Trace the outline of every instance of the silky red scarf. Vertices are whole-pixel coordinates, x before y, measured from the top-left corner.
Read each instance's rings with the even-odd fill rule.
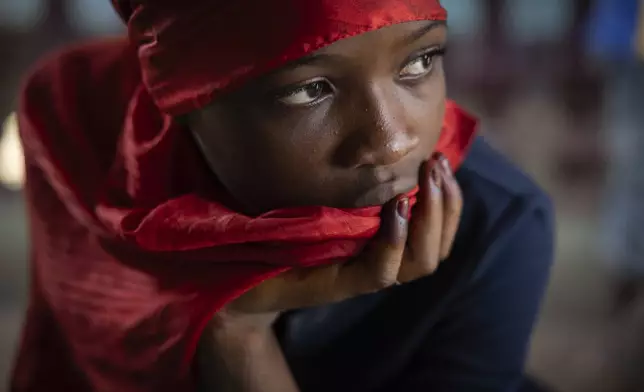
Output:
[[[20,103],[19,117],[27,164],[27,194],[30,217],[33,259],[31,301],[12,383],[12,391],[190,391],[194,387],[190,366],[201,331],[217,310],[256,284],[290,269],[344,261],[358,252],[379,227],[379,207],[346,210],[324,207],[281,209],[252,218],[233,211],[228,195],[208,169],[188,131],[177,124],[172,117],[201,107],[223,92],[337,40],[399,22],[430,19],[441,20],[447,16],[436,0],[316,0],[273,0],[201,1],[119,0],[114,5],[128,24],[129,40],[99,41],[68,49],[44,62],[28,79]],[[459,166],[474,135],[475,121],[448,101],[439,147],[455,168]]]

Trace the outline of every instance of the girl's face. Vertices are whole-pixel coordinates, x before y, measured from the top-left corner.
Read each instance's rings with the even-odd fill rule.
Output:
[[[214,173],[234,198],[245,208],[245,212],[255,214],[278,208],[313,205],[347,208],[382,204],[399,194],[411,190],[417,183],[419,167],[431,154],[438,140],[444,115],[445,85],[441,55],[446,41],[446,29],[443,23],[423,21],[399,24],[337,42],[268,75],[190,115],[189,126],[197,138]]]

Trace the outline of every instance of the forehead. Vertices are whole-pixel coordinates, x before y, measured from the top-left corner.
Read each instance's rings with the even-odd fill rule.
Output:
[[[446,27],[445,22],[439,21],[413,21],[396,24],[371,31],[348,38],[340,40],[315,52],[317,54],[349,54],[364,50],[368,51],[392,49],[400,49],[412,44],[424,37],[436,40],[444,39],[446,35]]]

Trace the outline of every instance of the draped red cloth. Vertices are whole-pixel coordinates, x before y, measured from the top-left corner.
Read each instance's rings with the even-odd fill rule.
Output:
[[[20,100],[19,119],[27,163],[27,198],[31,225],[32,259],[31,299],[11,386],[13,391],[188,391],[194,388],[190,367],[200,331],[219,308],[256,284],[296,266],[310,266],[340,262],[356,254],[379,227],[379,207],[348,210],[320,207],[282,209],[252,218],[231,210],[228,197],[207,167],[189,133],[171,117],[201,107],[219,93],[336,40],[393,23],[421,19],[444,19],[445,15],[437,1],[294,1],[193,1],[189,7],[184,1],[116,1],[118,9],[128,22],[130,40],[98,41],[70,48],[47,59],[29,76]],[[439,148],[457,168],[474,136],[475,120],[448,101]],[[280,13],[266,5],[291,7]]]

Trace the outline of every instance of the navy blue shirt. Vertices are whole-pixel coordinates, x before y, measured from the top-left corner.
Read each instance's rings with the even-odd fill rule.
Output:
[[[493,392],[516,391],[523,379],[523,368],[532,330],[546,285],[553,256],[553,211],[549,199],[535,184],[488,145],[480,137],[456,175],[464,195],[464,212],[452,254],[432,276],[376,293],[327,306],[290,312],[280,319],[276,328],[284,353],[298,383],[304,392],[331,391],[372,391]]]

